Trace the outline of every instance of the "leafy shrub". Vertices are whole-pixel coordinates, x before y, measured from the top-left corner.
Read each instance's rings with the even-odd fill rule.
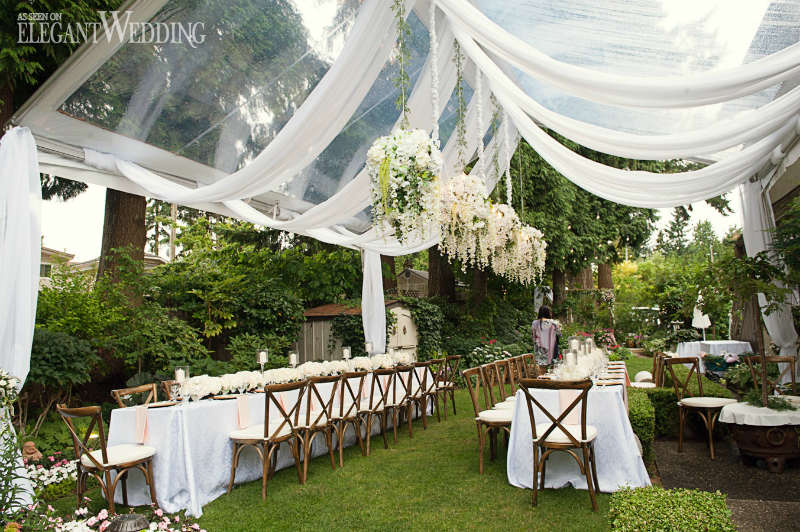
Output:
[[[34,436],[47,416],[53,405],[65,401],[74,387],[91,381],[90,372],[99,360],[96,350],[88,341],[80,339],[63,332],[53,331],[45,327],[35,327],[31,352],[30,371],[24,387],[20,417],[20,424],[25,425],[32,402],[41,407],[38,418],[30,430]]]
[[[616,361],[624,361],[629,360],[632,356],[631,350],[626,347],[618,346],[610,350],[609,356],[609,360]]]
[[[724,384],[729,389],[740,396],[745,395],[748,391],[756,388],[749,368],[746,363],[741,363],[728,369],[724,377]],[[767,366],[767,376],[773,381],[778,377],[779,373],[778,365],[770,362]],[[756,374],[760,376],[760,364],[755,364]]]
[[[362,316],[359,314],[354,315],[348,314],[341,314],[333,318],[332,322],[330,342],[329,348],[332,348],[337,339],[341,341],[343,346],[351,346],[351,356],[365,356],[365,340]],[[396,323],[396,319],[394,314],[390,312],[386,312],[386,331],[387,343]],[[360,306],[360,300],[350,303],[355,307]]]
[[[483,340],[481,345],[474,347],[469,353],[465,355],[461,361],[461,367],[464,369],[475,367],[503,359],[507,358],[511,355],[504,350],[502,346],[494,339]]]
[[[678,489],[666,490],[660,487],[654,486],[645,488],[623,488],[613,494],[610,501],[609,520],[610,529],[623,532],[672,531],[678,532],[707,531],[731,532],[735,530],[731,517],[731,513],[726,504],[726,496],[718,491],[714,493],[696,490]]]
[[[685,342],[692,342],[700,340],[701,336],[699,332],[693,328],[688,329],[679,329],[674,331],[670,331],[665,338],[665,342],[667,346],[676,346],[680,343]]]
[[[643,344],[643,354],[650,356],[654,356],[655,353],[662,352],[666,351],[667,347],[666,340],[665,338],[655,338],[645,341]]]
[[[287,338],[273,334],[256,335],[247,333],[242,333],[231,338],[227,347],[232,356],[230,363],[234,371],[251,370],[258,366],[256,354],[261,350],[268,349],[269,356],[264,368],[269,369],[288,366],[286,351],[291,344]]]
[[[650,464],[653,459],[653,451],[652,447],[655,431],[655,410],[647,394],[641,389],[629,388],[628,393],[629,417],[633,431],[638,437],[642,445],[643,460],[646,464]]]

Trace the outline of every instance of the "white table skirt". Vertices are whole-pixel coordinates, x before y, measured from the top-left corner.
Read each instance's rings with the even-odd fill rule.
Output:
[[[153,463],[157,500],[160,507],[171,514],[185,509],[190,516],[202,516],[202,507],[226,492],[232,463],[232,444],[228,434],[237,429],[237,400],[207,400],[163,408],[147,409],[147,434],[144,444],[156,448]],[[108,445],[137,443],[136,428],[136,408],[117,408],[112,411],[108,437]],[[254,449],[248,448],[242,452],[236,474],[236,483],[250,482],[261,477],[261,464]],[[128,481],[128,499],[131,506],[150,505],[149,491],[140,472],[131,471]],[[264,423],[265,394],[248,394],[249,421],[251,425]],[[283,443],[278,453],[276,470],[294,466],[293,458],[288,443]],[[312,457],[328,453],[324,437],[317,436],[313,442]],[[362,395],[362,405],[367,404],[372,381],[371,373],[365,379],[366,394]],[[345,447],[357,442],[353,429],[349,426],[346,432]],[[287,392],[287,410],[295,402],[296,392]],[[278,419],[280,415],[273,405],[270,419]],[[115,502],[121,503],[121,487],[115,492]],[[379,424],[373,422],[372,435],[379,433]],[[325,388],[332,384],[324,384],[319,387],[322,393]]]
[[[800,410],[783,410],[779,411],[763,407],[758,407],[742,402],[726,405],[722,410],[719,417],[720,422],[745,425],[762,426],[800,425]]]
[[[650,486],[650,479],[640,454],[624,403],[622,386],[596,386],[589,391],[587,409],[587,423],[595,426],[598,431],[595,446],[599,487],[602,492],[613,492],[624,486],[639,487]],[[519,389],[516,396],[507,460],[507,473],[510,484],[522,488],[533,488],[533,448],[531,426],[524,393]],[[547,460],[545,488],[559,488],[570,485],[578,489],[588,489],[585,476],[581,474],[578,465],[572,457],[563,452],[553,452]],[[555,390],[537,390],[536,397],[551,413],[559,412],[559,392]],[[534,406],[534,414],[537,423],[546,423],[550,420]]]
[[[733,340],[716,340],[714,341],[708,341],[700,342],[700,350],[705,353],[713,355],[719,355],[725,352],[739,354],[753,351],[749,342]]]

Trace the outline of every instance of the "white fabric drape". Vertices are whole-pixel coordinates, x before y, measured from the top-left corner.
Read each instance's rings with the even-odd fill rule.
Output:
[[[17,127],[7,132],[0,140],[0,310],[0,368],[24,382],[29,372],[31,348],[35,322],[41,251],[41,192],[36,145],[29,129]],[[21,492],[20,502],[30,504],[32,489],[30,482],[24,477],[17,482]],[[14,429],[6,411],[1,410],[0,419],[13,434]],[[20,456],[18,460],[18,472],[25,476],[25,470]],[[3,440],[0,445],[6,445],[7,441]]]
[[[363,255],[363,277],[361,307],[365,341],[373,343],[373,353],[385,353],[386,341],[386,320],[380,255],[374,251],[364,250]]]
[[[486,16],[467,0],[435,0],[454,26],[466,32],[481,45],[509,63],[536,78],[561,88],[569,93],[592,101],[633,107],[668,108],[688,107],[728,101],[778,84],[800,74],[800,44],[793,45],[762,59],[732,69],[720,70],[686,76],[664,77],[639,77],[618,75],[584,68],[555,60],[506,31]]]
[[[772,218],[766,207],[760,182],[751,183],[747,182],[742,185],[743,238],[747,254],[752,257],[764,251],[770,251],[772,242]],[[794,327],[790,304],[783,304],[776,310],[769,314],[762,313],[764,323],[773,342],[779,346],[781,355],[797,355],[797,349],[798,335]],[[758,294],[759,305],[763,308],[767,303],[764,294]]]

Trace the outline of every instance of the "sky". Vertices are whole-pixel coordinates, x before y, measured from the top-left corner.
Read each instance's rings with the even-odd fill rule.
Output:
[[[104,217],[105,187],[89,185],[88,190],[70,201],[51,200],[43,202],[42,219],[43,246],[76,254],[74,261],[84,261],[98,257],[101,249],[102,230]],[[724,236],[732,225],[741,227],[740,202],[738,191],[735,190],[728,195],[735,213],[724,217],[702,201],[693,205],[690,223],[693,227],[698,221],[709,220],[718,236]],[[672,216],[672,209],[659,209],[660,218],[656,228],[661,229],[667,226]]]

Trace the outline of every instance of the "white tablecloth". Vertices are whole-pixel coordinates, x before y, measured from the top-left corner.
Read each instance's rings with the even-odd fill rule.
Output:
[[[677,349],[677,355],[681,357],[694,357],[699,359],[699,370],[701,374],[705,373],[705,367],[702,358],[698,356],[701,352],[714,355],[718,355],[725,351],[738,354],[752,351],[750,344],[747,342],[732,340],[717,340],[713,341],[683,342],[678,344]]]
[[[595,426],[598,431],[595,446],[599,487],[602,492],[613,492],[624,486],[639,487],[650,486],[650,479],[640,454],[623,400],[623,386],[595,386],[589,391],[587,409],[587,423]],[[523,488],[533,488],[533,450],[531,426],[524,393],[520,390],[516,396],[507,460],[507,473],[509,481],[512,485]],[[560,488],[569,485],[579,489],[588,489],[585,476],[581,474],[578,465],[572,457],[562,452],[553,452],[547,460],[545,483],[545,488]],[[559,412],[559,392],[555,390],[536,390],[536,397],[551,413]],[[534,414],[537,423],[546,423],[550,420],[535,407]]]
[[[796,410],[774,410],[767,408],[755,406],[742,402],[726,405],[722,410],[719,417],[720,422],[746,425],[763,426],[800,425],[800,409]]]
[[[232,461],[232,446],[229,433],[239,428],[236,423],[237,404],[235,400],[206,400],[164,408],[147,409],[147,436],[143,444],[156,448],[153,464],[158,505],[170,514],[185,509],[190,515],[201,516],[203,506],[226,492]],[[112,411],[107,445],[136,444],[136,408],[120,408]],[[236,474],[236,483],[250,482],[261,477],[261,465],[255,450],[249,447],[242,452]],[[141,472],[129,472],[128,497],[130,506],[150,505],[149,492]],[[250,425],[263,424],[264,418],[265,394],[247,394]],[[293,466],[293,458],[286,442],[278,452],[277,469]],[[312,457],[328,453],[324,438],[316,437],[313,444]],[[357,442],[352,428],[347,428],[345,446],[352,445]],[[297,393],[286,392],[287,410],[294,402]],[[370,392],[372,378],[369,374],[365,380],[366,398]],[[121,503],[121,488],[117,488],[114,501]],[[280,413],[273,407],[270,418],[277,419]],[[379,433],[379,424],[374,422],[372,434]],[[332,384],[323,384],[318,387],[323,390]],[[325,462],[315,466],[320,467],[330,466]],[[369,400],[362,397],[362,407]],[[428,379],[434,378],[429,372]]]

